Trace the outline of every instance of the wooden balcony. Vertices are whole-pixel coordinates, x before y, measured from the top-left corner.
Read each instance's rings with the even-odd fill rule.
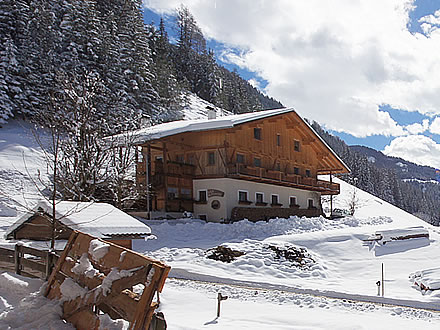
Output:
[[[236,178],[241,178],[253,181],[271,184],[275,184],[301,189],[311,190],[320,192],[325,195],[330,195],[339,194],[340,190],[339,184],[317,179],[312,177],[305,177],[298,175],[286,173],[280,171],[270,170],[259,167],[252,167],[241,164],[234,164],[227,167],[227,177]]]
[[[332,195],[339,194],[340,190],[339,184],[317,179],[313,177],[305,177],[298,175],[287,173],[281,171],[271,170],[259,167],[248,166],[241,164],[232,164],[226,167],[226,173],[220,173],[216,175],[211,174],[207,175],[196,174],[196,168],[194,165],[172,162],[168,162],[165,169],[164,165],[160,160],[154,163],[154,168],[150,181],[154,187],[158,188],[164,186],[166,177],[168,181],[174,178],[182,180],[189,180],[208,177],[213,178],[226,177],[244,179],[251,181],[279,185],[300,189],[317,191],[325,195]],[[145,178],[145,168],[143,163],[138,163],[137,171],[138,181],[142,182]]]

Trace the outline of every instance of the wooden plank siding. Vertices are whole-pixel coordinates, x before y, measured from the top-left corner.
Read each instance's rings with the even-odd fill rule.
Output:
[[[144,143],[142,153],[146,152],[149,145],[151,152],[151,183],[153,187],[153,209],[172,211],[192,211],[192,179],[228,177],[256,181],[302,189],[317,191],[323,194],[339,194],[339,185],[317,180],[317,175],[323,173],[343,173],[348,171],[331,151],[302,120],[294,111],[241,124],[230,128],[180,133]],[[137,182],[140,187],[145,186],[145,162],[137,162]],[[174,190],[177,196],[188,195],[189,199],[181,198],[171,198]],[[259,130],[259,138],[255,138],[255,130]],[[241,163],[238,163],[237,155],[239,155]]]

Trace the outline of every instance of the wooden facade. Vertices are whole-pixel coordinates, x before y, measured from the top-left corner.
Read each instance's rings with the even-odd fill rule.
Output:
[[[145,191],[146,182],[150,183],[152,188],[150,209],[171,212],[193,211],[194,204],[198,202],[193,190],[193,179],[232,178],[317,192],[321,194],[334,195],[339,193],[339,185],[318,179],[317,174],[330,174],[345,173],[349,171],[343,163],[302,119],[294,110],[256,120],[248,121],[232,127],[184,132],[147,141],[142,144],[142,151],[137,164],[137,183],[140,190]]]

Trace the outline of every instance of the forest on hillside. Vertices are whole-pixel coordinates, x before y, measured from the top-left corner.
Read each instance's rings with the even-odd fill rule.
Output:
[[[93,0],[89,1],[77,0],[54,1],[48,0],[5,0],[0,2],[0,121],[4,123],[12,117],[31,117],[40,112],[53,111],[54,104],[68,111],[69,101],[64,94],[67,89],[74,94],[92,83],[96,92],[93,96],[96,109],[94,116],[99,120],[105,119],[109,131],[120,131],[137,125],[136,117],[149,115],[154,123],[177,119],[185,92],[192,92],[217,106],[235,113],[282,107],[280,103],[264,95],[235,73],[229,71],[216,63],[214,53],[206,47],[206,41],[192,14],[184,7],[177,9],[174,29],[178,34],[176,43],[170,43],[163,19],[158,26],[144,24],[141,9],[141,0]]]
[[[367,156],[350,148],[346,143],[339,138],[327,132],[318,123],[313,122],[312,127],[341,158],[348,166],[351,170],[351,173],[342,176],[341,179],[390,203],[422,219],[427,222],[437,226],[440,224],[440,215],[438,211],[440,208],[440,184],[435,182],[414,177],[420,180],[412,180],[402,179],[393,167],[378,166],[369,160]],[[420,167],[415,164],[411,164],[415,167]]]

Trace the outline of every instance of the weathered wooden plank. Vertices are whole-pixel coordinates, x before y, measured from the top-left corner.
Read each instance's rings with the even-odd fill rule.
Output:
[[[129,290],[123,290],[120,295],[112,296],[108,297],[103,305],[98,307],[104,312],[106,312],[106,310],[110,310],[117,314],[118,314],[119,318],[122,318],[126,320],[133,320],[137,307],[139,296]]]
[[[77,329],[84,330],[92,330],[99,329],[99,324],[100,324],[98,316],[94,314],[91,310],[84,310],[72,315],[66,319],[68,322],[74,324]]]
[[[9,263],[14,264],[14,256],[0,254],[0,261]]]
[[[25,267],[27,267],[36,271],[38,271],[44,273],[45,273],[46,269],[46,268],[45,264],[40,262],[25,258],[21,258],[21,265]]]
[[[130,288],[135,285],[139,283],[145,279],[151,269],[151,265],[147,265],[121,278],[116,280],[111,283],[111,287],[108,288],[108,292],[103,289],[102,287],[98,286],[88,292],[88,294],[84,297],[79,297],[71,301],[66,302],[64,305],[64,315],[69,316],[81,309],[87,308],[93,305],[98,305],[106,301],[107,297],[114,296],[120,294],[122,290]],[[104,281],[103,276],[98,279]]]
[[[43,250],[40,250],[33,248],[25,246],[22,246],[21,251],[22,253],[40,257],[45,259],[46,257],[47,251]]]
[[[73,242],[74,242],[78,235],[78,231],[74,231],[71,235],[62,254],[58,259],[56,266],[53,268],[52,273],[49,278],[48,280],[48,284],[44,295],[47,297],[53,283],[56,279],[56,276],[64,261],[73,246]]]
[[[0,248],[0,256],[9,256],[14,257],[14,250],[12,250],[4,248]]]

